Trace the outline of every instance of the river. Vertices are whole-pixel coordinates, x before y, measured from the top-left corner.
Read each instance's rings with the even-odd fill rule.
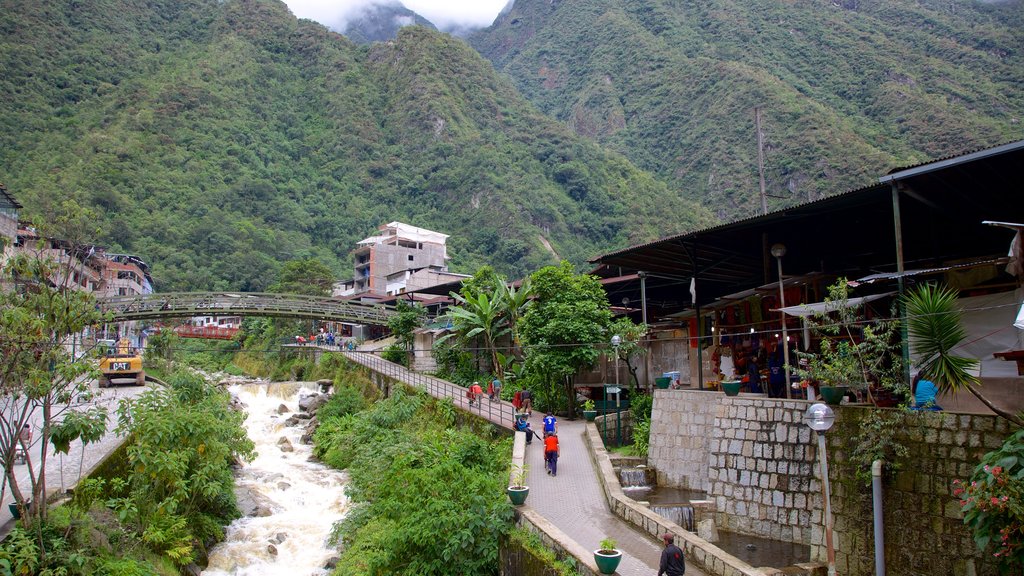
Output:
[[[229,390],[247,406],[248,417],[245,424],[250,439],[255,443],[258,456],[236,472],[236,486],[254,492],[270,515],[240,518],[227,527],[225,541],[215,546],[210,554],[208,568],[201,573],[206,576],[289,576],[324,575],[330,572],[323,567],[336,552],[327,547],[327,540],[334,524],[344,516],[348,502],[344,494],[346,474],[310,460],[313,448],[300,442],[304,426],[285,426],[284,421],[297,410],[301,391],[312,393],[316,387],[312,382],[234,385]],[[282,437],[287,439],[295,451],[284,451],[278,444]],[[279,415],[278,408],[283,403],[289,411]]]

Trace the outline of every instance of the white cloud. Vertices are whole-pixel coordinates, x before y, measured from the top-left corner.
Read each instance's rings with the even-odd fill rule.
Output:
[[[441,29],[489,26],[510,0],[403,0],[402,4],[429,20]],[[359,13],[365,6],[376,3],[386,3],[379,0],[283,0],[297,17],[310,19],[336,30],[343,30],[348,18]]]

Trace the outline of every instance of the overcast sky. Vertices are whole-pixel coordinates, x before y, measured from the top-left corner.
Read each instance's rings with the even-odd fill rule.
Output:
[[[402,0],[402,4],[429,20],[441,29],[466,26],[475,27],[485,27],[490,25],[509,0]],[[373,0],[283,0],[297,17],[311,19],[338,31],[344,28],[344,22],[350,16],[358,13],[363,6],[374,3],[387,3]]]

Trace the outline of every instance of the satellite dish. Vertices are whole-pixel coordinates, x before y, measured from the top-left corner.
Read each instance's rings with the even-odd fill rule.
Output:
[[[622,299],[622,303],[624,307],[628,307],[630,303],[630,298],[628,297],[623,297]]]

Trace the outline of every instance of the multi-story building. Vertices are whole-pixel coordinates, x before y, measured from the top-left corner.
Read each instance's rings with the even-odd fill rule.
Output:
[[[367,238],[359,242],[354,252],[354,278],[350,281],[337,283],[334,296],[394,295],[451,281],[465,276],[448,272],[447,263],[446,241],[448,235],[398,222],[392,222],[379,227],[379,234]]]
[[[103,281],[96,291],[98,296],[128,296],[149,294],[153,292],[152,281],[148,271],[148,265],[138,257],[130,255],[101,253],[99,259],[102,265],[102,271]]]
[[[4,256],[13,245],[17,239],[18,227],[18,211],[22,207],[7,191],[3,184],[0,184],[0,263],[4,261]]]

